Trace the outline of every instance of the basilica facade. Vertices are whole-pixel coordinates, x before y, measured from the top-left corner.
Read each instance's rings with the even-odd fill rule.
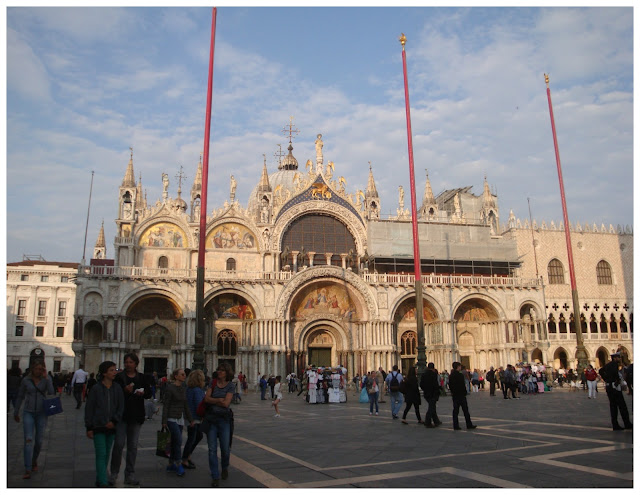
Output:
[[[299,168],[291,142],[276,171],[256,168],[257,183],[244,206],[235,196],[236,180],[231,176],[229,200],[207,212],[205,242],[205,366],[210,372],[223,360],[254,381],[258,373],[286,374],[303,370],[307,365],[347,367],[350,375],[397,364],[405,371],[416,361],[419,332],[424,331],[427,359],[443,370],[459,359],[468,367],[481,369],[523,361],[574,368],[576,342],[570,309],[562,309],[572,298],[567,278],[549,281],[550,263],[554,274],[567,269],[565,244],[557,228],[524,225],[512,215],[501,225],[497,199],[485,178],[482,194],[474,195],[469,187],[447,190],[435,197],[428,176],[417,218],[423,277],[424,329],[417,329],[411,217],[400,186],[396,214],[384,219],[372,168],[366,189],[351,191],[332,161],[324,161],[322,138],[318,135],[315,158]],[[137,352],[144,372],[164,374],[177,367],[192,367],[196,332],[196,279],[203,166],[199,162],[189,197],[170,197],[168,176],[163,175],[163,197],[148,205],[139,180],[136,184],[132,154],[117,195],[119,207],[113,257],[108,259],[102,230],[90,265],[79,267],[73,347],[77,360],[92,370],[105,358],[120,363],[125,352]],[[584,284],[591,286],[582,321],[587,328],[588,356],[595,365],[611,347],[623,343],[632,356],[632,233],[589,228],[580,232],[584,255]],[[611,284],[603,288],[595,274],[599,261],[608,263]],[[593,321],[597,327],[597,338],[591,346]]]

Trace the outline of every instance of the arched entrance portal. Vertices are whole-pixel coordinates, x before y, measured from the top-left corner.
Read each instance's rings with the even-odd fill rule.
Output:
[[[317,367],[329,367],[339,364],[334,362],[334,358],[336,346],[334,339],[329,330],[329,329],[320,327],[312,332],[309,336],[307,347],[309,359],[309,363]]]
[[[144,372],[149,374],[156,372],[161,377],[171,373],[171,371],[179,366],[184,366],[184,359],[180,359],[178,353],[172,350],[175,345],[183,343],[178,340],[180,329],[184,324],[182,312],[179,306],[172,298],[159,294],[150,294],[141,297],[134,301],[126,312],[127,318],[126,331],[130,332],[135,336],[135,340],[140,346],[139,356],[140,360],[140,367]]]
[[[497,341],[499,332],[498,311],[488,302],[478,297],[464,301],[457,309],[454,316],[456,323],[456,340],[461,363],[468,369],[488,369],[494,362],[488,362],[490,359],[484,351],[484,345]]]
[[[568,356],[566,351],[562,348],[558,348],[554,353],[554,361],[553,365],[556,370],[562,368],[564,369],[568,369]]]
[[[608,361],[609,355],[608,351],[604,347],[600,347],[596,352],[595,369],[599,370],[599,368],[603,367]]]
[[[532,351],[531,358],[531,363],[542,363],[543,361],[542,351],[537,348]]]
[[[415,297],[410,297],[401,303],[394,315],[394,324],[396,329],[397,341],[395,343],[400,352],[400,359],[401,371],[406,373],[411,366],[415,366],[417,359],[417,348],[421,336],[418,332],[416,326],[416,301]],[[435,346],[442,344],[442,338],[441,323],[439,319],[437,311],[429,301],[424,300],[423,305],[423,321],[425,329],[424,337],[427,349],[431,349]],[[427,355],[428,361],[435,360],[433,355]]]

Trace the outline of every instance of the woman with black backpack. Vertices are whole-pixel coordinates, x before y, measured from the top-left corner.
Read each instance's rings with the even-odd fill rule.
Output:
[[[408,424],[406,416],[413,405],[419,424],[423,424],[420,414],[419,407],[421,403],[420,392],[419,392],[417,376],[415,366],[410,366],[406,379],[400,383],[400,389],[404,395],[406,406],[403,414],[402,421],[403,424]]]

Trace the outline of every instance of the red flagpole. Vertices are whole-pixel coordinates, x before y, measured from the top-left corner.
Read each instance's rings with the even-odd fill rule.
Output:
[[[581,316],[579,302],[574,266],[570,229],[564,188],[562,171],[557,137],[549,83],[549,76],[544,73],[547,89],[547,93],[556,160],[564,222],[564,227],[566,240],[573,305],[574,325],[576,336],[576,357],[578,361],[578,368],[582,370],[587,367],[588,361],[586,352],[583,341]]]
[[[208,80],[207,100],[205,124],[202,181],[199,232],[198,257],[196,284],[196,333],[195,337],[193,369],[206,370],[205,363],[204,349],[206,326],[204,307],[205,252],[208,182],[209,149],[210,137],[211,117],[215,37],[217,9],[213,7],[212,16],[210,50]]]
[[[217,10],[214,6],[212,13],[211,37],[210,48],[208,83],[204,141],[203,166],[203,171],[201,197],[201,209],[199,238],[198,261],[198,267],[204,267],[205,257],[206,220],[207,204],[208,182],[209,149],[210,139],[211,116],[214,60],[216,19]]]
[[[422,278],[417,217],[414,167],[412,137],[408,82],[405,45],[407,39],[403,33],[399,39],[402,45],[402,54],[404,81],[406,114],[408,143],[408,149],[410,180],[410,188],[413,242],[414,260],[415,291],[416,295],[416,322],[419,344],[417,349],[418,353],[417,369],[420,376],[426,368],[426,342],[423,318]],[[407,370],[402,370],[406,373]]]

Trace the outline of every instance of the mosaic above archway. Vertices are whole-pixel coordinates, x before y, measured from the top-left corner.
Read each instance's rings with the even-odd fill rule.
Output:
[[[207,249],[236,249],[257,250],[258,248],[255,236],[253,232],[244,226],[236,223],[225,223],[215,228],[208,234],[205,245]]]
[[[396,313],[396,320],[400,323],[411,323],[415,324],[416,320],[416,307],[415,298],[411,298],[403,302],[398,309]],[[424,300],[423,307],[423,321],[428,322],[433,321],[438,319],[435,309],[428,303]]]
[[[167,222],[161,222],[163,223],[158,223],[146,229],[140,237],[139,245],[145,247],[187,247],[186,236],[183,230],[175,224]]]
[[[292,315],[299,319],[304,319],[316,314],[329,314],[349,320],[360,320],[360,315],[358,311],[356,301],[350,294],[349,289],[331,282],[320,282],[305,288],[296,296],[291,306]]]
[[[476,300],[466,301],[460,305],[455,314],[455,318],[459,321],[464,322],[494,321],[499,317],[494,309],[488,304],[480,300]]]
[[[224,294],[214,298],[211,302],[207,304],[205,311],[207,319],[213,320],[222,319],[238,319],[242,320],[255,318],[255,313],[252,307],[245,298],[236,294]]]

